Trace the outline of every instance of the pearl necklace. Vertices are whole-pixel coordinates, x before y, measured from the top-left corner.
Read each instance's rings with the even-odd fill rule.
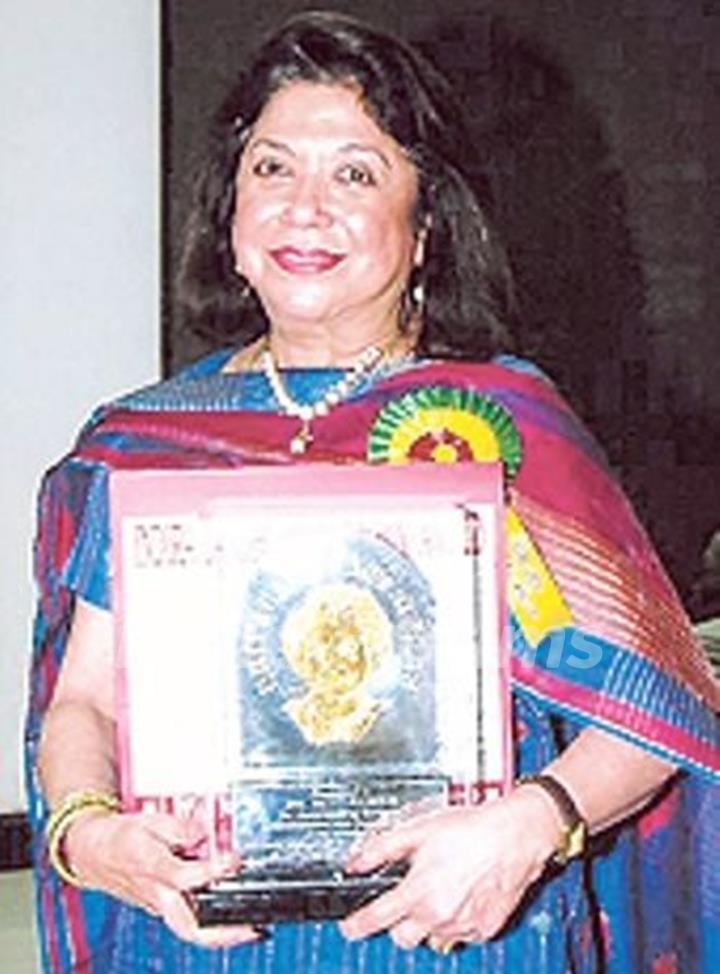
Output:
[[[292,437],[289,446],[291,453],[297,455],[304,454],[313,441],[312,424],[315,419],[326,416],[332,409],[346,398],[377,366],[384,356],[384,350],[373,345],[364,350],[338,381],[331,386],[319,399],[312,403],[305,404],[297,402],[288,391],[269,347],[265,348],[262,354],[261,365],[263,372],[282,411],[288,415],[298,418],[301,422],[300,430]]]

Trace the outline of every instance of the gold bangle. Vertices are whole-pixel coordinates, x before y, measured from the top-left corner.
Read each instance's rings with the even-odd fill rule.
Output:
[[[97,790],[89,789],[68,794],[54,809],[49,816],[45,832],[50,863],[61,878],[68,884],[79,887],[83,884],[67,862],[62,847],[63,841],[70,826],[80,817],[88,812],[111,814],[120,810],[120,801],[114,794]]]

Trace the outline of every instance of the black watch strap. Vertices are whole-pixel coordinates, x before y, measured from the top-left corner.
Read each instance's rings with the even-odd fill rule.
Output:
[[[518,784],[535,784],[544,790],[554,801],[565,827],[565,832],[555,853],[550,860],[558,865],[564,865],[570,859],[582,854],[585,849],[588,831],[587,825],[570,793],[560,781],[550,774],[540,774],[524,776],[519,779]]]

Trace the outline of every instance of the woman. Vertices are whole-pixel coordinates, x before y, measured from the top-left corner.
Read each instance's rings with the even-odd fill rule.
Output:
[[[708,971],[720,948],[709,910],[718,885],[710,869],[712,774],[718,771],[718,691],[650,548],[588,437],[547,381],[532,366],[507,356],[508,275],[487,219],[468,184],[465,138],[447,87],[425,61],[393,39],[336,15],[308,14],[292,21],[267,42],[228,100],[220,119],[215,158],[202,185],[185,256],[184,295],[198,325],[242,344],[223,349],[169,381],[98,411],[72,454],[49,475],[41,500],[37,560],[41,597],[28,738],[32,814],[37,834],[37,872],[44,964],[49,971],[400,971]],[[168,815],[131,815],[117,810],[111,622],[107,585],[107,471],[124,467],[185,466],[326,460],[401,459],[376,432],[383,407],[401,398],[409,415],[422,403],[436,417],[405,452],[442,461],[483,455],[452,418],[477,407],[476,391],[491,397],[481,419],[500,443],[493,419],[499,406],[511,414],[523,440],[523,455],[504,455],[517,531],[511,591],[516,762],[519,774],[544,777],[519,783],[505,799],[477,807],[417,816],[366,840],[348,864],[359,871],[407,858],[411,869],[398,886],[341,923],[279,924],[268,937],[248,926],[198,929],[182,892],[236,868],[236,861],[186,860],[205,838],[199,825]],[[598,837],[585,851],[584,828]],[[691,832],[681,828],[687,815],[697,819]],[[565,653],[563,639],[585,653]]]

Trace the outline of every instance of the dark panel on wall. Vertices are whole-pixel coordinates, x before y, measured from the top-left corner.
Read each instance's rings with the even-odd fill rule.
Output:
[[[683,592],[687,595],[705,541],[720,521],[720,247],[720,147],[710,120],[720,117],[720,5],[699,0],[446,0],[441,11],[421,0],[330,3],[331,8],[357,15],[417,42],[460,86],[496,201],[496,214],[512,258],[522,310],[522,346],[551,372],[601,439]],[[232,76],[258,38],[288,15],[311,5],[284,0],[178,0],[166,3],[166,261],[169,279],[174,268],[194,170],[202,159],[206,124]],[[182,330],[167,286],[166,359],[170,370],[204,350]]]
[[[0,871],[13,870],[29,867],[31,861],[31,835],[29,823],[26,815],[21,813],[0,814]]]

